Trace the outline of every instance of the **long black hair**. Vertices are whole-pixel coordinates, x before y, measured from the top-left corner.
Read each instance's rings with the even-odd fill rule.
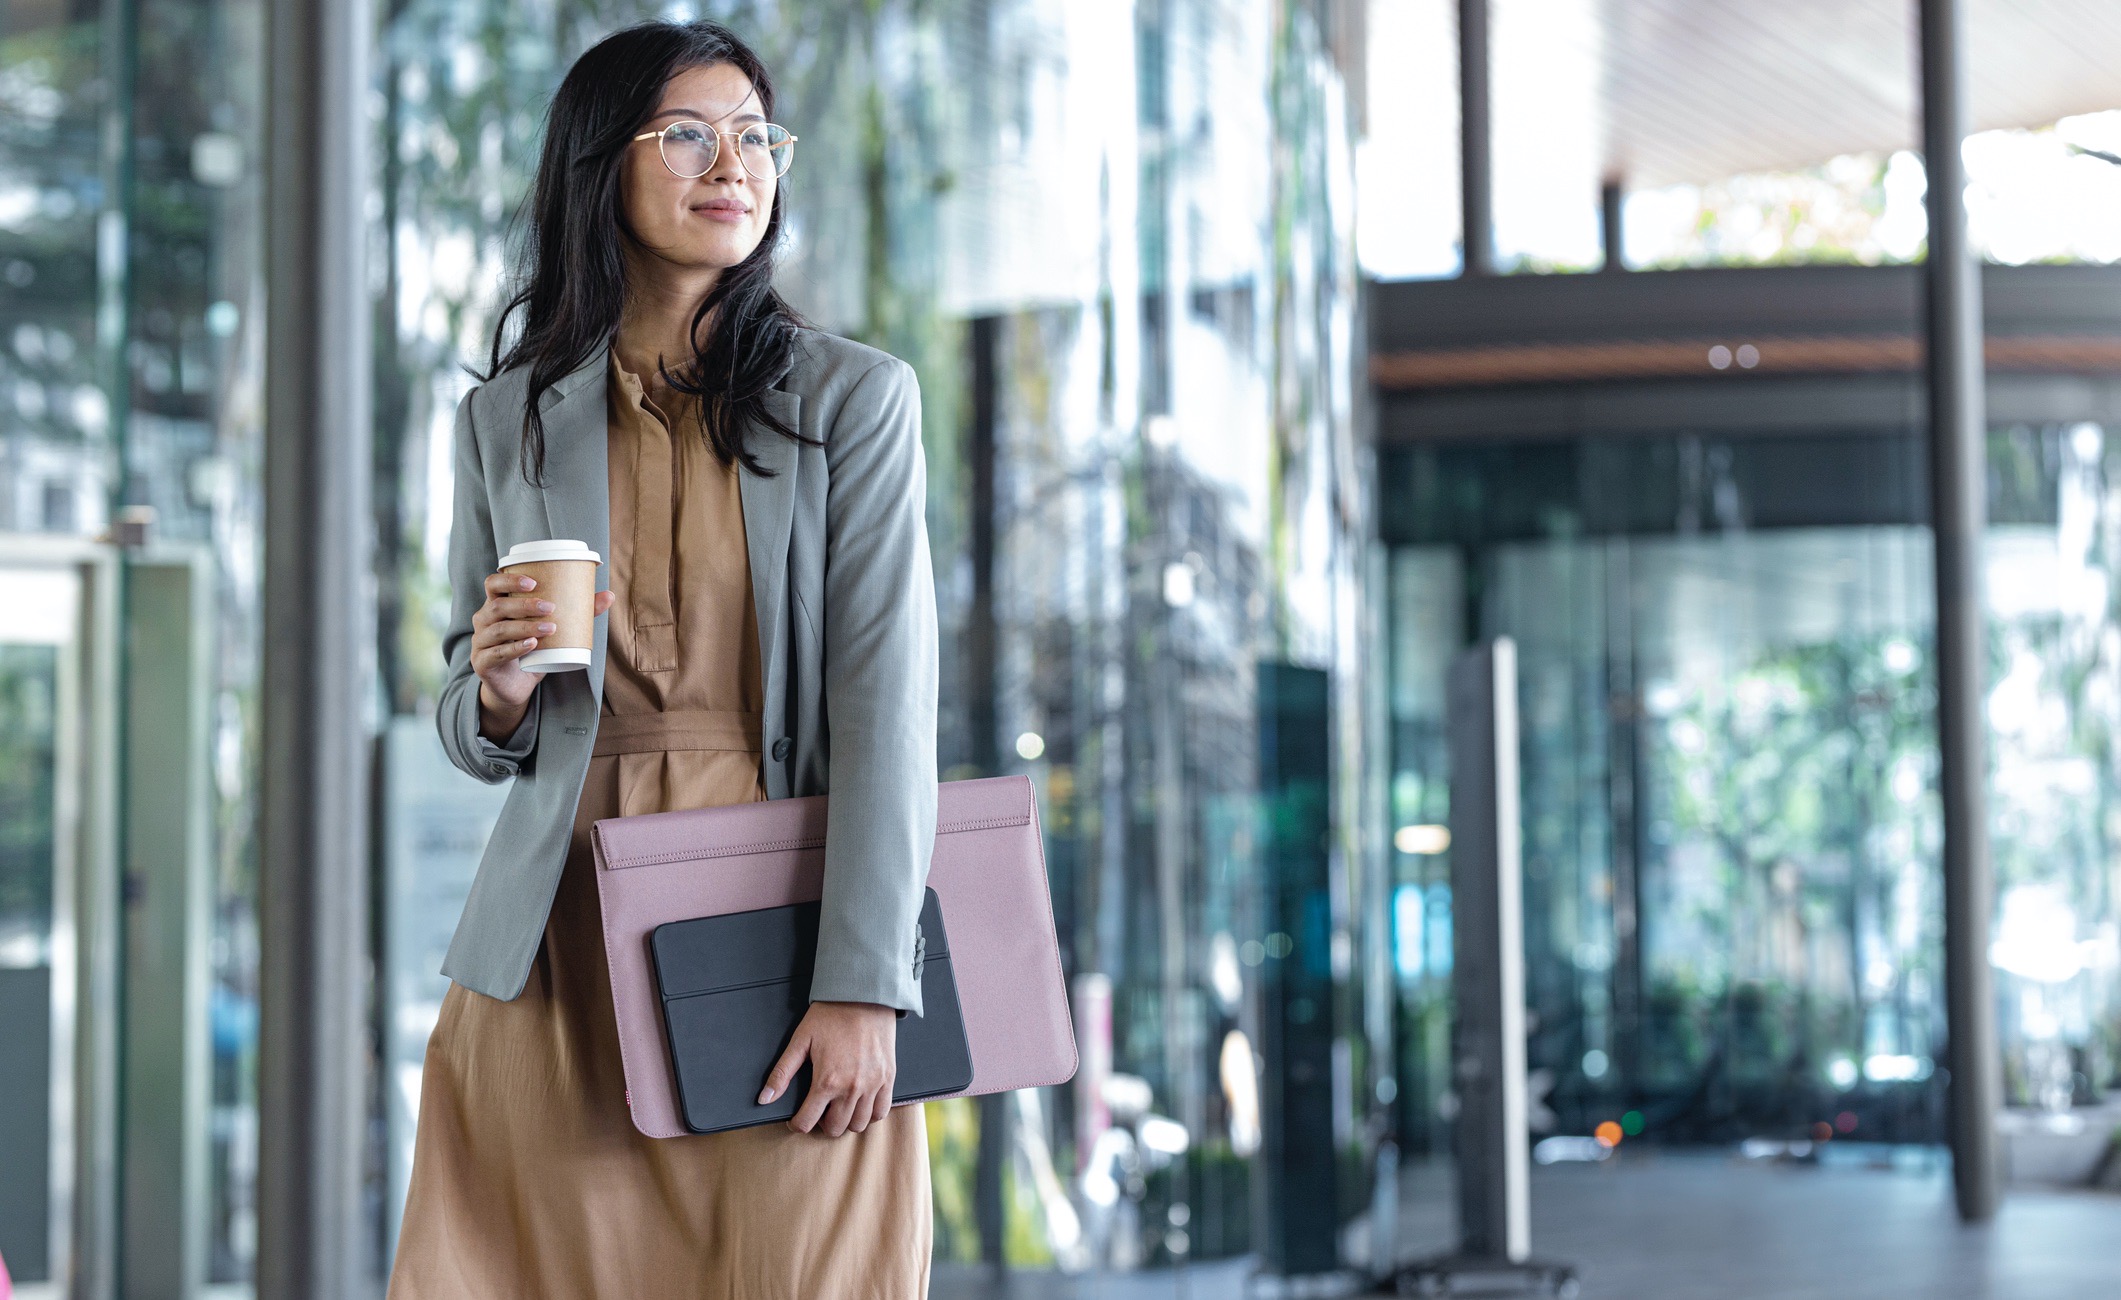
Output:
[[[628,290],[622,240],[631,239],[620,195],[621,158],[675,75],[693,68],[728,63],[749,79],[770,121],[776,98],[770,74],[755,52],[729,29],[711,21],[644,23],[613,33],[588,50],[570,67],[549,109],[546,134],[517,260],[517,291],[496,320],[485,383],[511,367],[528,366],[529,383],[522,440],[523,476],[535,485],[544,479],[545,441],[540,396],[610,343],[622,315]],[[745,444],[749,423],[808,442],[765,406],[764,393],[786,376],[802,321],[772,287],[774,263],[784,219],[784,187],[776,184],[768,225],[758,246],[741,264],[724,270],[695,313],[691,329],[696,355],[674,372],[665,364],[662,378],[676,390],[696,396],[705,437],[724,465],[738,459],[755,472],[764,472]],[[519,309],[525,312],[520,334],[511,344],[504,339],[510,319]]]

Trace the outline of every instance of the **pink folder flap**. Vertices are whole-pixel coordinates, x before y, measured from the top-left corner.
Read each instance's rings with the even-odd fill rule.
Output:
[[[822,890],[826,795],[596,821],[593,838],[606,947],[630,1110],[637,1129],[652,1137],[687,1135],[680,1116],[649,950],[651,931],[666,922],[817,900]],[[936,890],[950,938],[957,988],[975,1071],[967,1095],[1066,1082],[1076,1071],[1077,1055],[1056,938],[1035,799],[1028,777],[1014,776],[940,783],[937,835],[927,884]]]

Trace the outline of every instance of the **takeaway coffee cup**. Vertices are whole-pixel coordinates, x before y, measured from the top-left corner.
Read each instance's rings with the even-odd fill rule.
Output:
[[[544,618],[555,624],[555,632],[540,637],[538,647],[518,660],[524,670],[537,673],[586,669],[591,661],[596,576],[601,557],[577,539],[522,542],[512,547],[500,565],[502,571],[531,577],[537,585],[529,595],[552,602],[555,610]]]

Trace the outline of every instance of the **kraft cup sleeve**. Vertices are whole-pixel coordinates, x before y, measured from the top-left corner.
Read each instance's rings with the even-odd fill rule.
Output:
[[[539,638],[538,650],[566,649],[589,650],[594,644],[594,608],[598,562],[583,560],[518,561],[511,564],[504,560],[503,572],[533,577],[539,586],[532,594],[555,603],[555,609],[542,617],[555,623],[555,630]]]

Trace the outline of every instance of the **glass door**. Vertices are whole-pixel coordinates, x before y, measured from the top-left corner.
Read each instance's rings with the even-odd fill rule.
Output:
[[[1918,1143],[1941,1138],[1932,1073],[1941,1033],[1935,814],[1927,799],[1935,750],[1929,671],[1928,533],[1917,526],[1871,526],[1509,541],[1474,548],[1400,547],[1393,553],[1394,905],[1410,1149],[1439,1148],[1448,980],[1448,771],[1441,743],[1443,671],[1465,625],[1515,639],[1519,654],[1527,979],[1532,1059],[1552,1132],[1587,1133],[1607,1120],[1662,1141],[1721,1143],[1758,1135],[1804,1138],[1826,1123],[1831,1136]]]
[[[0,1045],[0,1251],[22,1300],[97,1294],[100,1288],[87,1270],[99,1256],[88,1244],[110,1228],[105,1189],[82,1182],[112,1137],[105,1086],[111,1060],[102,1037],[112,1027],[93,1008],[110,1004],[94,995],[109,969],[109,945],[95,941],[107,901],[97,884],[109,878],[109,817],[97,815],[110,755],[96,740],[108,721],[96,683],[111,661],[92,636],[110,570],[102,548],[58,539],[0,537]]]

